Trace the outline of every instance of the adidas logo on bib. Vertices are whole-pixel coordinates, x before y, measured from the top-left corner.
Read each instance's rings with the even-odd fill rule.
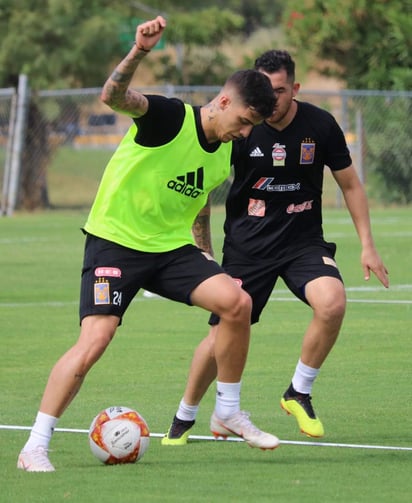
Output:
[[[199,167],[196,171],[188,172],[184,175],[178,176],[177,175],[176,180],[171,180],[167,183],[167,187],[189,197],[196,198],[203,194],[203,180],[204,174],[203,167]]]

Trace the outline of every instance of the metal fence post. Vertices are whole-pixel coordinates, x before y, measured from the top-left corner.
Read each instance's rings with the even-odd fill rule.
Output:
[[[22,73],[19,77],[16,108],[15,123],[12,128],[13,133],[12,142],[8,191],[6,212],[7,216],[11,216],[15,210],[18,195],[22,156],[22,152],[24,147],[24,141],[27,125],[28,106],[30,98],[30,93],[28,83],[28,77]]]
[[[8,123],[8,127],[7,144],[6,149],[4,170],[3,179],[2,195],[1,206],[1,215],[6,215],[9,195],[10,181],[11,162],[12,156],[12,145],[14,136],[15,122],[16,113],[17,97],[16,89],[13,87],[13,95],[11,96],[10,113],[10,117]]]
[[[363,118],[361,110],[357,109],[355,114],[356,128],[355,127],[357,140],[356,144],[357,156],[357,169],[359,177],[362,183],[366,182],[365,181],[365,175],[363,163],[363,152],[364,148],[363,143]]]

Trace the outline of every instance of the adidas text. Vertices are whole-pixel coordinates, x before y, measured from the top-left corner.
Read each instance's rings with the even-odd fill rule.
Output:
[[[181,175],[177,176],[175,180],[171,180],[167,183],[167,187],[189,197],[196,198],[203,194],[203,190],[204,168],[200,167],[195,171],[188,171],[185,175]]]
[[[170,180],[167,185],[167,187],[178,192],[190,197],[195,198],[196,198],[203,194],[203,191],[198,190],[198,189],[185,183],[174,181],[176,180]]]

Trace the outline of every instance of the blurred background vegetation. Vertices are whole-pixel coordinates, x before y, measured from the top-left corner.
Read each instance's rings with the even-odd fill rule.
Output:
[[[121,59],[133,42],[136,24],[160,14],[169,22],[160,46],[142,64],[136,84],[153,85],[221,85],[228,75],[240,67],[250,67],[258,55],[267,49],[278,48],[288,49],[296,60],[300,82],[305,82],[305,76],[316,75],[332,78],[341,89],[408,91],[412,90],[412,0],[318,0],[210,0],[206,2],[198,0],[153,0],[149,3],[130,0],[72,0],[66,3],[59,0],[0,0],[0,28],[2,35],[0,50],[0,88],[15,87],[20,74],[27,74],[33,94],[30,112],[37,123],[42,120],[35,102],[36,91],[101,87],[112,67]],[[370,139],[371,165],[367,167],[386,190],[380,190],[388,202],[412,203],[412,166],[409,161],[412,128],[410,119],[412,107],[410,98],[395,108],[384,102],[381,107],[363,111],[382,123],[377,136]],[[393,148],[390,139],[401,135],[404,149]]]
[[[34,89],[50,89],[100,86],[105,79],[109,66],[125,52],[128,41],[133,42],[136,23],[161,14],[169,21],[164,41],[170,49],[158,64],[157,79],[175,84],[219,84],[233,68],[256,56],[260,49],[250,50],[249,41],[260,32],[266,32],[266,45],[270,47],[281,45],[292,52],[299,66],[337,77],[351,89],[412,89],[412,0],[288,0],[209,0],[206,8],[203,0],[151,0],[150,4],[131,0],[73,0],[69,2],[58,0],[0,0],[0,27],[2,35],[0,50],[0,87],[13,86],[19,73],[27,74]]]

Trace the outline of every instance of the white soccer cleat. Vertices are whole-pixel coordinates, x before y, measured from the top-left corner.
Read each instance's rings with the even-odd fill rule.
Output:
[[[249,419],[250,414],[244,411],[240,411],[225,420],[218,418],[215,412],[213,414],[211,418],[210,427],[211,431],[216,438],[220,437],[227,438],[228,436],[233,434],[242,438],[247,442],[250,447],[257,447],[263,450],[274,449],[279,446],[279,439],[273,435],[259,430]]]
[[[54,467],[50,462],[48,456],[48,450],[40,446],[30,451],[21,451],[18,458],[17,464],[17,468],[24,470],[28,472],[51,472],[56,471]]]

